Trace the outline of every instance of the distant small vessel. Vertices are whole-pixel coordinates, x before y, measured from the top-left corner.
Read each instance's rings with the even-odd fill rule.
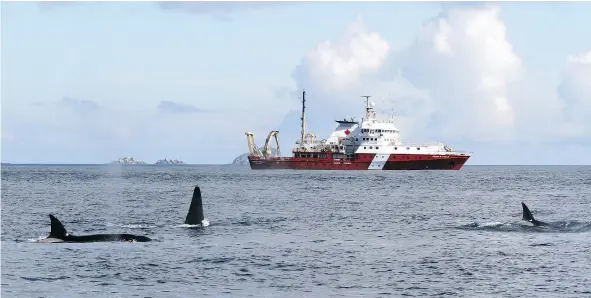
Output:
[[[392,115],[385,119],[378,119],[374,108],[375,104],[369,100],[371,96],[365,96],[365,116],[360,123],[353,119],[335,120],[339,124],[328,138],[317,142],[314,135],[306,132],[305,101],[305,91],[302,92],[301,139],[295,143],[300,145],[292,150],[293,157],[281,157],[278,136],[279,131],[274,130],[269,133],[262,151],[258,149],[254,141],[254,135],[250,132],[246,132],[249,150],[248,159],[251,169],[295,169],[318,170],[460,170],[472,154],[468,152],[454,151],[448,146],[441,143],[418,144],[402,143]],[[272,157],[269,144],[274,136],[277,146],[277,155]]]

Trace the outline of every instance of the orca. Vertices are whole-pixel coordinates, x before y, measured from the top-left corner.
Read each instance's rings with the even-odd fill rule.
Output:
[[[49,235],[42,242],[76,242],[80,243],[93,242],[119,241],[138,242],[147,242],[152,240],[148,237],[129,234],[101,234],[83,235],[79,236],[68,233],[63,225],[53,214],[49,214],[51,222],[51,230]]]
[[[552,226],[551,224],[544,222],[536,220],[533,216],[529,209],[525,203],[521,202],[523,210],[523,214],[522,219],[531,223],[535,226],[545,226],[549,227]]]
[[[98,234],[77,236],[69,233],[62,224],[53,214],[49,214],[51,222],[51,230],[49,235],[39,242],[49,242],[53,243],[60,242],[94,242],[117,241],[142,242],[153,241],[148,237],[129,234]],[[209,224],[205,219],[203,211],[201,190],[199,186],[195,186],[189,209],[185,219],[184,224],[193,226],[202,227],[206,226]]]
[[[205,218],[204,216],[202,204],[202,198],[201,191],[199,186],[195,186],[190,205],[189,210],[187,214],[185,219],[184,224],[191,225],[197,225],[204,226],[203,222]]]

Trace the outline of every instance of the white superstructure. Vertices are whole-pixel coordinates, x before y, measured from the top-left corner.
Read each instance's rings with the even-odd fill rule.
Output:
[[[360,123],[353,121],[337,121],[338,124],[331,134],[328,139],[322,141],[321,146],[338,147],[339,151],[346,154],[358,154],[362,153],[381,154],[413,154],[464,155],[469,156],[470,154],[466,152],[454,152],[447,146],[440,142],[415,144],[411,143],[403,143],[400,138],[400,130],[396,127],[393,116],[389,115],[387,119],[381,119],[377,117],[375,109],[375,103],[370,101],[370,96],[363,96],[365,99],[365,116]]]

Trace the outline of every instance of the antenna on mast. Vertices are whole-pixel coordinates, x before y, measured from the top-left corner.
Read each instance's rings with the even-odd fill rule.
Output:
[[[369,100],[372,97],[369,95],[364,95],[360,97],[366,98],[365,99],[366,103],[366,106],[365,111],[366,109],[365,118],[367,120],[375,118],[375,112],[373,109],[373,107],[374,103]]]
[[[369,98],[372,96],[368,95],[362,95],[361,97],[365,98],[366,103],[366,107],[369,107]]]
[[[303,90],[302,97],[302,105],[301,124],[301,136],[300,147],[304,147],[305,131],[305,90]]]

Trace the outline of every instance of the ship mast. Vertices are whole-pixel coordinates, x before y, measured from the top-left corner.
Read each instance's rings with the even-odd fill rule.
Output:
[[[373,103],[369,100],[371,96],[367,95],[360,96],[364,98],[365,98],[366,104],[366,108],[365,119],[367,120],[374,119],[375,117],[375,112],[373,108]]]
[[[305,129],[305,90],[303,90],[302,99],[302,105],[301,124],[301,136],[300,147],[304,148]]]

